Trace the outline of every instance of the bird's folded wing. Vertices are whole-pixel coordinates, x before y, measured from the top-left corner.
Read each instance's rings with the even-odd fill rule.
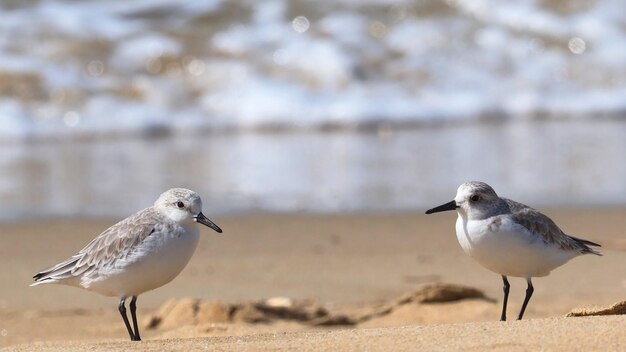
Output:
[[[581,253],[591,253],[598,254],[594,250],[588,247],[586,241],[565,234],[549,217],[534,209],[529,207],[519,208],[512,214],[514,221],[530,231],[540,236],[544,243],[549,244],[553,244],[565,250],[577,251]]]
[[[41,272],[34,276],[35,280],[39,281],[47,279],[53,279],[57,280],[80,275],[97,267],[101,267],[109,265],[114,261],[118,259],[123,258],[132,252],[134,248],[152,233],[159,222],[159,215],[153,208],[147,208],[117,223],[106,230],[94,239],[86,246],[75,255],[67,260]]]

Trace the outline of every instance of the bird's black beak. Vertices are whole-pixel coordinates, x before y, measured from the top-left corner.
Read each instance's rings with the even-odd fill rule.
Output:
[[[431,209],[428,210],[424,213],[429,214],[452,210],[456,210],[458,207],[455,201],[454,200],[449,202]]]
[[[211,228],[216,231],[216,232],[221,233],[223,232],[221,228],[214,223],[200,212],[194,219],[195,221]]]

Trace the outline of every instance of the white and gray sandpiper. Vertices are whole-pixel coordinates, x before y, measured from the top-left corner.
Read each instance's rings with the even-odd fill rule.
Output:
[[[506,321],[506,310],[510,285],[506,276],[521,277],[527,280],[526,295],[517,320],[521,320],[534,290],[531,279],[537,277],[547,276],[551,271],[577,256],[587,254],[602,255],[591,247],[601,245],[565,234],[549,217],[526,205],[498,196],[492,187],[482,182],[466,182],[459,187],[454,200],[440,206],[427,210],[426,215],[443,211],[456,210],[458,214],[456,225],[456,233],[459,243],[465,252],[486,268],[501,275],[504,286],[504,295],[501,320]]]
[[[40,272],[34,276],[35,281],[31,286],[49,283],[68,285],[82,288],[108,296],[120,297],[119,310],[132,341],[141,341],[136,315],[136,304],[137,296],[166,284],[175,278],[187,264],[196,249],[199,237],[199,230],[196,223],[204,224],[221,234],[222,230],[202,213],[202,200],[196,192],[182,188],[173,188],[160,195],[154,205],[130,216],[107,229],[76,254],[67,260]],[[133,324],[132,329],[126,314],[125,301],[127,297],[132,297],[129,305]]]

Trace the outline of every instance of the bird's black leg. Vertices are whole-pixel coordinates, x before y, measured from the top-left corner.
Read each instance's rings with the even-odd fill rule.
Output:
[[[136,304],[137,296],[133,296],[131,301],[129,305],[135,333],[135,341],[141,341],[136,315]]]
[[[508,298],[510,285],[506,276],[502,274],[503,286],[504,295],[502,311],[500,321],[506,321],[506,314]]]
[[[533,284],[532,286],[531,278],[528,278],[527,281],[528,285],[527,287],[526,294],[521,310],[519,314],[518,320],[521,320],[523,316],[528,303],[534,291]]]
[[[126,298],[127,297],[122,297],[119,304],[118,308],[130,336],[131,341],[135,341],[135,335],[132,330],[126,314],[125,302]]]

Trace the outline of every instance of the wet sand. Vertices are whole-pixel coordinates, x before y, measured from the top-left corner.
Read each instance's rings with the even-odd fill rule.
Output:
[[[547,277],[534,279],[535,291],[523,322],[498,323],[502,292],[499,277],[476,264],[462,252],[453,233],[454,213],[424,216],[420,213],[336,215],[284,215],[266,214],[213,219],[226,231],[221,235],[203,229],[198,249],[187,268],[170,284],[141,296],[138,304],[144,342],[132,345],[139,350],[186,350],[210,347],[220,350],[297,349],[304,350],[415,349],[518,350],[543,348],[547,350],[597,349],[621,350],[626,343],[622,335],[623,316],[564,318],[565,314],[577,306],[610,305],[626,297],[626,208],[601,209],[544,209],[567,233],[603,244],[604,257],[588,256],[576,258]],[[3,269],[0,274],[0,346],[13,350],[30,350],[44,347],[48,350],[94,350],[127,349],[131,346],[117,310],[117,300],[74,288],[53,285],[28,287],[34,273],[71,255],[115,220],[44,221],[0,224],[2,243],[0,254]],[[235,321],[193,323],[147,329],[148,321],[168,299],[189,297],[217,303],[247,302],[276,297],[313,301],[332,311],[374,307],[432,282],[459,284],[483,290],[488,300],[469,299],[446,303],[408,304],[396,308],[390,313],[352,326],[317,327],[290,320],[263,322]],[[513,278],[509,303],[509,318],[516,315],[524,295],[525,281]]]

